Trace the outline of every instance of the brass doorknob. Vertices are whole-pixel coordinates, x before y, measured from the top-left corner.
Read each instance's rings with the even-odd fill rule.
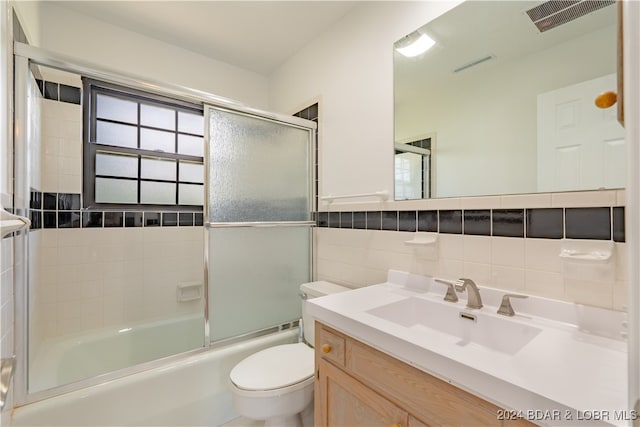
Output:
[[[331,345],[327,344],[325,344],[321,346],[321,351],[326,354],[327,353],[331,352],[332,348]]]
[[[595,101],[595,105],[599,108],[604,109],[608,108],[614,105],[617,101],[617,96],[616,92],[611,91],[607,91],[602,93],[596,97]]]

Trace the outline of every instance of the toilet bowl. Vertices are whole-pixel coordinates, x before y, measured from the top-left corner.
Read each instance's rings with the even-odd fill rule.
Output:
[[[306,314],[306,299],[312,298],[348,290],[348,288],[324,281],[301,284],[303,325],[305,342],[275,346],[252,354],[237,364],[230,373],[230,384],[235,410],[241,415],[248,418],[265,421],[265,427],[275,426],[282,427],[303,427],[303,415],[312,412],[314,383],[314,351],[312,347],[314,339],[314,319]]]

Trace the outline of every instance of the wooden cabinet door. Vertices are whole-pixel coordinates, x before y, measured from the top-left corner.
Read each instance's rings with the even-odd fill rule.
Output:
[[[409,414],[408,427],[430,427],[426,424],[425,424],[419,420],[410,415]]]
[[[320,392],[316,397],[316,425],[328,427],[348,426],[353,427],[408,427],[408,417],[407,413],[334,366],[324,361],[318,361],[318,377]]]

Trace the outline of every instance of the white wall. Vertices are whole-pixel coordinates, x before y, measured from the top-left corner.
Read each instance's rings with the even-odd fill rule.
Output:
[[[429,21],[459,2],[365,2],[357,6],[324,34],[309,44],[270,76],[270,104],[272,109],[285,113],[293,113],[315,100],[320,100],[320,195],[333,194],[346,194],[384,190],[393,191],[393,42]]]
[[[268,105],[266,77],[171,45],[106,23],[45,1],[46,2],[17,2],[16,7],[23,18],[25,31],[33,45],[112,70],[117,70],[126,74],[201,90],[234,100],[256,108],[266,109]]]

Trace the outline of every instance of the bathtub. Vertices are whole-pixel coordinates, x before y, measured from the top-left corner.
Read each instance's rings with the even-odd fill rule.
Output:
[[[142,363],[202,347],[204,336],[204,320],[201,314],[193,314],[173,318],[157,320],[152,322],[136,323],[120,328],[107,328],[82,334],[47,339],[38,345],[37,352],[30,360],[29,388],[31,392],[44,390],[57,386],[92,377]]]
[[[287,330],[244,341],[220,348],[205,350],[176,360],[172,360],[161,366],[89,387],[63,394],[16,408],[12,414],[12,426],[219,426],[238,416],[232,408],[230,392],[228,386],[228,376],[232,368],[245,357],[264,348],[280,344],[295,342],[297,338],[297,327]],[[92,342],[85,350],[91,352],[102,346]],[[69,357],[79,357],[73,350]]]

